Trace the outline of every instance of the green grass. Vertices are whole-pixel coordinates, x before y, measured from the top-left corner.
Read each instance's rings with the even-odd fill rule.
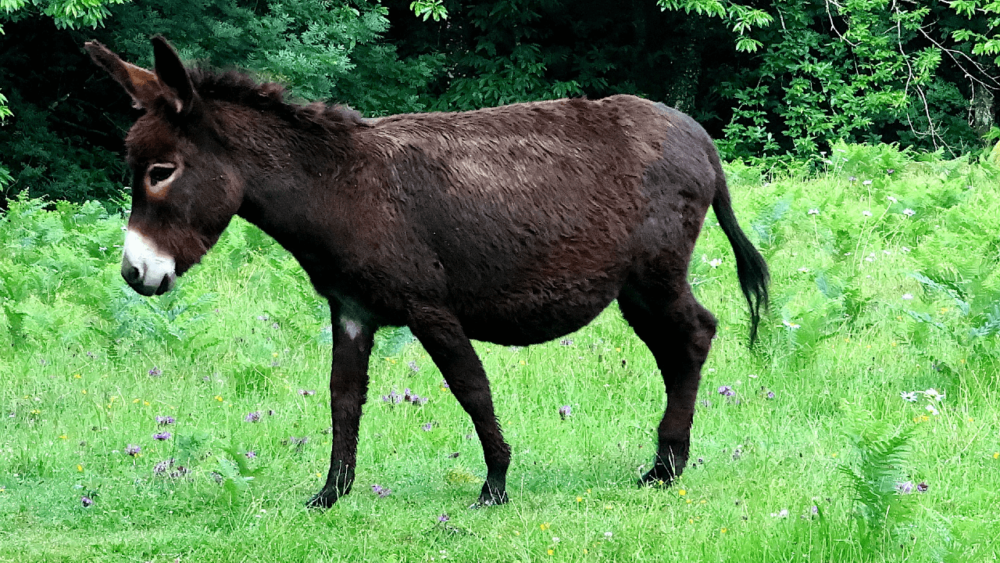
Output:
[[[650,462],[666,396],[652,357],[612,307],[565,346],[557,342],[521,349],[475,343],[491,378],[498,414],[513,449],[508,505],[470,511],[486,471],[471,424],[421,348],[401,331],[380,332],[371,370],[370,398],[362,420],[355,490],[329,511],[306,510],[303,504],[322,484],[329,458],[327,310],[293,259],[257,230],[236,220],[217,247],[166,296],[146,300],[130,291],[118,275],[122,220],[95,204],[79,207],[20,200],[0,221],[0,468],[0,561],[553,561],[992,561],[1000,530],[995,510],[1000,503],[1000,395],[996,379],[1000,346],[1000,175],[993,165],[902,154],[890,147],[841,146],[832,154],[828,171],[809,178],[773,178],[736,163],[728,168],[739,219],[772,267],[772,307],[755,350],[747,350],[748,321],[729,246],[711,215],[692,261],[691,279],[698,297],[719,319],[719,334],[705,368],[692,434],[692,465],[670,489],[636,488],[635,480]],[[431,400],[424,406],[384,404],[379,395],[408,388]],[[155,464],[171,458],[191,471],[176,478],[154,474]],[[946,394],[944,400],[903,401],[899,393],[932,388]],[[896,494],[898,481],[926,482],[926,493]],[[233,461],[250,449],[258,455],[241,467]],[[385,499],[370,492],[373,483],[393,490]],[[173,416],[174,425],[157,427],[155,416]],[[732,399],[717,393],[724,384],[737,391]],[[572,417],[559,419],[561,405],[572,405]],[[141,446],[141,456],[124,454],[129,444]],[[152,434],[170,430],[171,440],[155,441]],[[259,423],[244,421],[254,411],[263,413]]]

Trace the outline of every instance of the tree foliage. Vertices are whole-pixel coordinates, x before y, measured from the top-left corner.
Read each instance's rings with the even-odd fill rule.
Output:
[[[821,159],[833,142],[890,142],[921,150],[941,150],[955,154],[977,151],[997,137],[995,93],[1000,86],[1000,4],[981,0],[902,2],[887,0],[623,0],[612,5],[601,0],[139,0],[0,0],[6,34],[0,36],[0,90],[9,100],[9,110],[0,100],[0,120],[13,109],[0,133],[6,169],[0,167],[0,185],[7,179],[7,193],[23,190],[73,199],[114,198],[125,179],[119,156],[124,129],[135,117],[119,87],[92,67],[79,45],[95,37],[138,64],[150,64],[149,36],[166,35],[186,59],[213,66],[248,68],[262,79],[285,82],[297,97],[346,103],[369,115],[434,110],[466,110],[515,102],[573,96],[601,97],[619,93],[635,94],[675,106],[705,125],[727,159]]]

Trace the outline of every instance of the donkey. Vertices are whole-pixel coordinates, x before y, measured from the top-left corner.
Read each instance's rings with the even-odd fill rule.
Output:
[[[186,68],[164,37],[153,37],[155,71],[128,64],[97,41],[85,43],[90,56],[119,83],[145,113],[132,126],[125,141],[134,187],[121,270],[126,283],[143,295],[163,294],[212,247],[235,214],[270,234],[300,262],[318,293],[328,299],[334,329],[331,378],[332,448],[328,480],[308,505],[327,508],[350,491],[354,480],[359,423],[368,388],[368,367],[375,331],[382,326],[408,326],[438,366],[455,397],[470,416],[483,448],[488,473],[477,503],[487,505],[507,502],[506,477],[511,455],[495,416],[488,379],[469,339],[521,346],[550,341],[585,326],[616,298],[623,316],[654,355],[665,384],[667,404],[659,429],[655,462],[639,484],[669,484],[686,467],[699,374],[717,327],[715,317],[695,300],[687,280],[688,262],[710,205],[734,249],[740,286],[750,308],[752,345],[767,297],[768,266],[737,224],[718,153],[706,132],[691,118],[663,105],[623,94],[599,100],[575,99],[525,103],[468,112],[396,115],[368,121],[346,107],[285,103],[282,85],[257,83],[244,73]]]

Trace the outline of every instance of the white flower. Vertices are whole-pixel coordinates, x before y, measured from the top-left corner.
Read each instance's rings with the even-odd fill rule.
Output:
[[[722,261],[721,259],[717,258],[710,261],[709,260],[709,265],[714,269],[721,265]]]
[[[777,518],[787,518],[789,514],[789,510],[787,509],[781,509],[779,512],[775,513],[771,513],[771,516]]]
[[[809,269],[805,267],[803,267],[798,269],[798,272],[803,273],[808,273],[809,271]]]
[[[902,295],[902,299],[905,300],[912,300],[913,298],[912,294],[908,293]]]
[[[552,537],[552,542],[554,543],[558,543],[560,542],[560,538],[558,537]]]
[[[896,197],[889,195],[891,196],[887,196],[887,198],[890,202],[895,203],[899,202],[898,201]]]
[[[790,329],[796,329],[800,328],[800,324],[792,323],[786,320],[783,320],[783,325],[789,328]]]
[[[922,392],[925,397],[929,399],[933,399],[938,402],[942,401],[945,398],[945,394],[940,393],[933,388],[930,388]]]
[[[909,247],[903,246],[902,245],[901,250],[902,252],[906,253],[910,252],[911,249]]]
[[[866,217],[871,217],[872,215],[871,211],[865,210],[863,212],[862,210],[862,215]]]
[[[819,209],[813,208],[808,210],[808,215],[817,215],[820,213]]]
[[[916,392],[901,392],[900,394],[903,399],[909,402],[917,402],[917,396]]]
[[[939,415],[939,411],[935,408],[933,404],[929,404],[924,408],[934,416],[938,416]]]
[[[613,535],[613,533],[609,531],[607,532],[605,532],[604,535],[605,537],[610,539]]]
[[[911,217],[917,213],[912,209],[908,208],[907,208],[902,211],[902,213],[908,217]]]
[[[872,184],[872,181],[870,180],[865,180],[861,183],[863,183],[863,185],[867,186]]]

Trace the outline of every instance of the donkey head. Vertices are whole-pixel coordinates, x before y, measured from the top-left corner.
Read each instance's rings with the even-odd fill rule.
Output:
[[[213,130],[211,113],[196,91],[190,75],[171,46],[161,37],[152,38],[156,69],[152,71],[122,61],[118,56],[96,41],[87,42],[85,47],[94,61],[111,75],[132,96],[135,107],[146,110],[130,130],[126,138],[127,160],[133,176],[133,201],[124,246],[122,275],[132,288],[143,295],[161,294],[171,289],[176,279],[199,260],[216,241],[240,206],[242,199],[242,183],[235,167],[223,158],[222,142]]]

